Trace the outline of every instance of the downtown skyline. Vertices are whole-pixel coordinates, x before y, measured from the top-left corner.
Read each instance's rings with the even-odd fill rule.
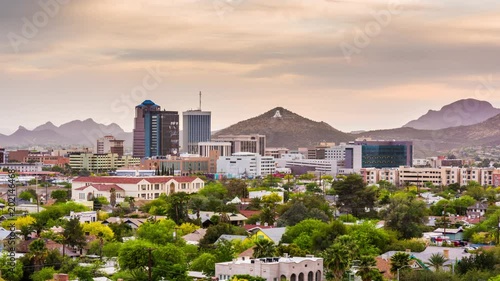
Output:
[[[0,133],[10,134],[20,125],[31,129],[50,120],[57,126],[72,120],[92,118],[99,123],[116,123],[130,133],[133,127],[134,107],[146,99],[152,100],[167,110],[184,111],[198,108],[198,91],[203,93],[202,110],[212,111],[213,130],[218,130],[280,106],[316,121],[323,121],[342,131],[365,130],[399,127],[432,109],[439,110],[442,106],[463,98],[473,98],[487,101],[500,108],[500,72],[497,64],[500,39],[498,35],[500,4],[493,1],[469,3],[418,1],[323,1],[293,0],[280,4],[246,0],[228,2],[220,0],[202,1],[112,0],[79,2],[75,1],[45,9],[38,3],[60,3],[55,0],[38,1],[1,1],[0,18],[0,87],[3,103]],[[26,22],[35,25],[44,12],[49,16],[29,37],[22,34]],[[363,33],[370,41],[362,42]]]

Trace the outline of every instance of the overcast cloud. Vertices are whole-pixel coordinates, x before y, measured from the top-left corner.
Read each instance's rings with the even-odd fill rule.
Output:
[[[311,119],[326,122],[343,131],[398,127],[426,112],[462,98],[488,99],[495,107],[500,107],[500,13],[499,1],[483,1],[377,0],[292,0],[280,1],[258,0],[72,0],[65,4],[51,5],[47,13],[40,3],[59,3],[55,0],[23,1],[0,0],[0,90],[2,101],[0,132],[11,133],[20,125],[31,128],[50,120],[57,125],[75,119],[93,118],[98,122],[118,124],[128,131],[133,130],[133,107],[148,98],[168,110],[182,111],[198,107],[198,91],[204,92],[203,109],[212,111],[214,129],[220,129],[278,106],[282,106]],[[163,73],[157,84],[140,96],[134,91],[153,70]],[[488,80],[489,91],[478,94],[477,87]],[[26,21],[35,26],[36,31],[26,35]],[[366,36],[367,29],[369,42],[360,40],[360,31]],[[386,16],[379,24],[374,14]],[[353,53],[346,58],[346,45]]]

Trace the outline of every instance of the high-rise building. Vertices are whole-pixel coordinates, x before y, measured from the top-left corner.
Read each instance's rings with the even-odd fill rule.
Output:
[[[191,110],[189,111],[183,112],[183,138],[182,151],[191,154],[199,154],[198,147],[198,143],[203,142],[209,142],[211,137],[211,112],[207,111],[195,110]]]
[[[109,153],[118,154],[119,156],[120,157],[124,155],[124,140],[118,140],[113,136],[104,136],[104,137],[97,140],[97,146],[96,153],[99,154],[105,154]]]
[[[181,149],[184,152],[190,154],[199,154],[199,150],[198,143],[203,142],[209,142],[211,138],[211,112],[207,111],[202,111],[201,103],[201,99],[202,95],[200,91],[199,96],[199,108],[196,110],[190,110],[183,113],[183,139]]]
[[[6,156],[6,152],[4,148],[0,148],[0,163],[7,163]]]
[[[136,111],[135,124],[133,134],[133,157],[146,158],[156,156],[175,155],[179,155],[179,115],[177,111],[169,111],[161,110],[161,107],[150,100],[146,100],[141,104],[136,107]]]

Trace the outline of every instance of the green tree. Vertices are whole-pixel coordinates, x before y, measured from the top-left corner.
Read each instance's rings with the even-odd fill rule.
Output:
[[[366,210],[372,210],[377,198],[377,192],[376,187],[370,186],[366,186],[361,176],[357,174],[350,174],[343,180],[338,181],[333,184],[333,188],[338,196],[337,206],[348,211],[356,217],[358,217],[366,215]]]
[[[189,195],[184,192],[179,192],[170,195],[167,200],[169,207],[167,213],[169,217],[177,224],[181,224],[188,221],[188,209]]]
[[[63,203],[67,201],[68,197],[68,192],[67,190],[59,189],[51,192],[51,198],[56,200],[56,203]]]
[[[190,265],[190,269],[194,271],[200,271],[204,273],[205,275],[210,276],[214,276],[215,272],[215,268],[216,258],[213,254],[209,253],[204,253],[192,261]]]
[[[163,219],[155,222],[147,222],[141,225],[137,230],[137,237],[143,239],[147,240],[153,243],[156,243],[162,245],[169,243],[174,243],[174,235],[176,224],[173,220],[167,219]]]
[[[208,227],[207,231],[203,238],[200,241],[200,247],[205,248],[209,247],[214,244],[217,240],[222,234],[235,235],[246,235],[247,233],[245,229],[235,226],[232,225],[228,223],[222,223]]]
[[[224,185],[226,187],[227,191],[227,197],[232,198],[236,197],[236,196],[240,198],[248,198],[249,194],[246,182],[244,180],[238,179],[232,179]]]
[[[37,271],[41,269],[44,265],[45,259],[47,258],[48,252],[45,242],[43,239],[37,239],[30,243],[29,248],[29,255],[33,260],[35,271]]]
[[[273,257],[274,256],[276,252],[276,248],[273,242],[267,239],[258,239],[255,243],[253,258]]]
[[[416,200],[414,196],[403,194],[397,194],[392,197],[385,216],[386,226],[387,227],[398,232],[401,238],[408,239],[415,237],[421,237],[424,225],[426,213],[426,207],[423,201]]]
[[[86,240],[83,229],[82,225],[80,223],[78,218],[73,218],[68,221],[65,225],[64,230],[62,234],[63,250],[63,257],[65,254],[65,246],[67,245],[79,249],[83,248],[86,244]]]
[[[23,265],[21,261],[13,262],[8,255],[7,252],[3,252],[0,256],[0,270],[2,274],[2,277],[6,280],[16,281],[20,281],[23,276]]]
[[[34,281],[41,281],[52,280],[53,277],[56,272],[54,268],[52,267],[46,267],[36,272],[31,275],[31,280]]]

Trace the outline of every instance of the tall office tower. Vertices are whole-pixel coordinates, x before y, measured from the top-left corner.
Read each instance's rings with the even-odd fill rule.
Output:
[[[178,155],[179,151],[179,114],[175,111],[162,111],[160,106],[150,100],[146,100],[141,104],[136,107],[135,124],[133,134],[133,156],[139,158],[170,155]]]
[[[190,110],[183,113],[183,134],[182,151],[191,154],[199,154],[198,147],[198,143],[203,142],[209,142],[211,137],[211,111],[202,111],[201,106],[201,91],[200,93],[200,102],[198,110]]]
[[[113,136],[104,136],[104,137],[97,140],[97,148],[96,153],[99,154],[104,154],[111,153],[116,154],[120,157],[124,155],[124,140],[118,140]]]

